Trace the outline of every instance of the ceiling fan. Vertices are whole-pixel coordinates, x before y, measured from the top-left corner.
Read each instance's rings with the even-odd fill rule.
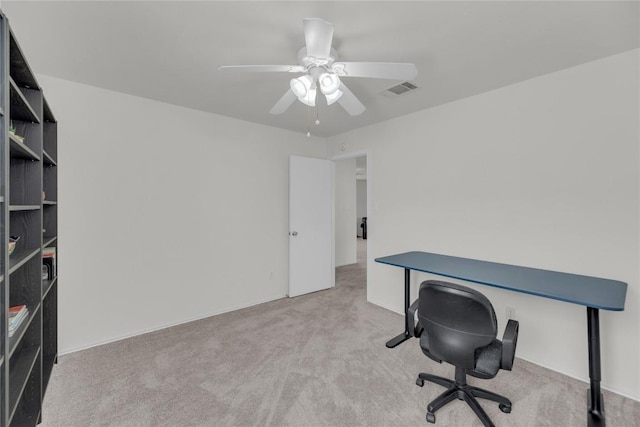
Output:
[[[291,79],[290,87],[284,95],[270,110],[270,114],[282,114],[297,100],[309,106],[315,106],[318,88],[325,97],[328,105],[338,102],[351,116],[362,114],[366,108],[347,87],[341,80],[341,77],[360,77],[386,79],[407,80],[413,79],[417,74],[417,67],[411,63],[351,62],[337,62],[338,56],[336,50],[331,47],[333,38],[333,25],[329,22],[319,18],[305,18],[303,22],[306,46],[300,49],[298,53],[298,65],[254,65],[222,66],[218,70],[228,72],[281,72],[298,73],[303,75]]]

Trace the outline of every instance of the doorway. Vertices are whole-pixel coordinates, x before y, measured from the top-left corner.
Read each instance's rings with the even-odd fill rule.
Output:
[[[368,192],[370,187],[368,171],[368,157],[366,153],[354,153],[333,158],[335,165],[334,209],[335,215],[335,248],[336,284],[341,283],[340,276],[347,273],[354,279],[353,275],[357,273],[360,277],[356,281],[366,288],[366,268],[368,256],[367,251],[370,230],[363,227],[363,223],[368,220]]]

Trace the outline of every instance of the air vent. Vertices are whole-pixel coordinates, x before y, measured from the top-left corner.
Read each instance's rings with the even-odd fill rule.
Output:
[[[398,96],[403,95],[418,88],[418,87],[414,82],[405,81],[405,82],[395,85],[380,92],[379,93],[384,96],[390,97],[394,97]]]

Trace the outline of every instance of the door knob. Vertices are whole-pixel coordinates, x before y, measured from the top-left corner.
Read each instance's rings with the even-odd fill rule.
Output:
[[[298,232],[297,234],[297,231],[294,231],[292,232],[291,233],[292,236],[297,236]]]

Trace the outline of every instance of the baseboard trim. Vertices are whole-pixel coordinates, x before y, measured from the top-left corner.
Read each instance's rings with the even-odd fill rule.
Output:
[[[568,377],[579,381],[585,383],[585,390],[589,388],[589,379],[582,378],[553,368],[535,361],[519,356],[516,357],[527,362],[541,367]],[[618,395],[635,401],[640,402],[640,398],[629,395],[616,390],[612,389],[601,382],[601,388],[610,392]]]
[[[59,352],[58,356],[62,356],[80,351],[112,343],[134,337],[176,326],[187,323],[219,315],[238,310],[255,306],[288,297],[284,294],[282,295],[274,296],[261,300],[211,313],[190,318],[148,329],[138,331],[128,334],[93,343],[83,346],[64,350]]]
[[[397,311],[393,308],[384,304],[378,302],[374,302],[374,301],[368,299],[367,302],[380,307],[397,314],[404,316],[404,312],[400,311]]]

